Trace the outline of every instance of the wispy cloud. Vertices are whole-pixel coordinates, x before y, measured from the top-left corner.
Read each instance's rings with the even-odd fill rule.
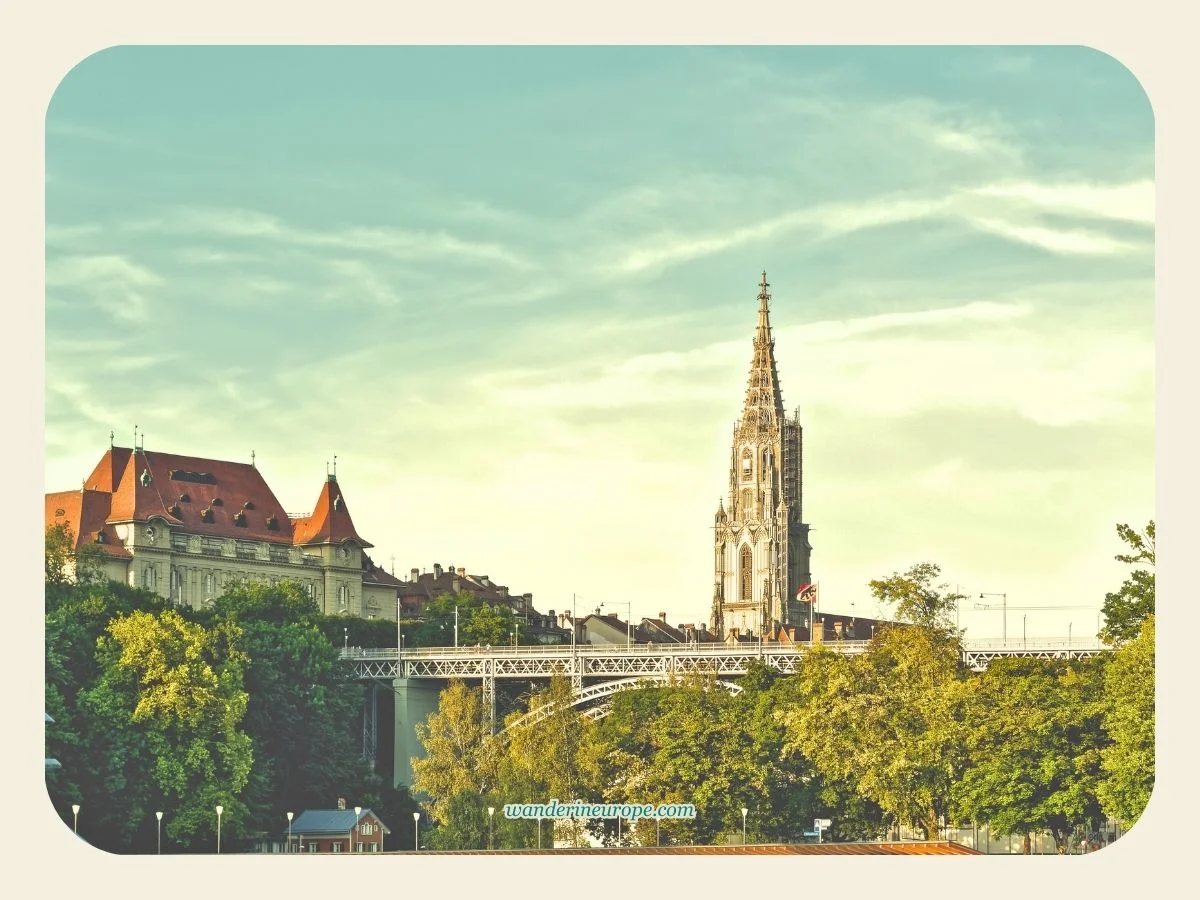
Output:
[[[140,322],[146,318],[149,302],[148,295],[163,284],[163,278],[150,269],[119,254],[84,256],[68,256],[56,259],[47,264],[46,283],[48,288],[68,289],[80,293],[115,318],[128,322]]]

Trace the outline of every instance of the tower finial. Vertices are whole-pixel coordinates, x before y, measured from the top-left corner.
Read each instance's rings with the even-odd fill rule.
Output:
[[[252,448],[251,455],[251,465],[256,468],[256,453]]]
[[[110,429],[110,449],[115,445],[115,432]]]

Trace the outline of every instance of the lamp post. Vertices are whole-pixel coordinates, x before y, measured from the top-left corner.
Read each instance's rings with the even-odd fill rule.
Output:
[[[990,596],[1000,596],[1002,599],[1002,640],[1006,641],[1006,627],[1007,605],[1007,598],[1006,593],[980,593],[980,599]]]
[[[351,845],[349,849],[353,852],[354,845],[353,838],[353,834],[354,830],[357,830],[362,808],[360,806],[356,806],[354,810],[356,818],[355,819],[354,828],[351,833]],[[361,848],[361,841],[360,846]]]
[[[656,846],[661,846],[661,833],[660,826],[661,820],[656,816],[655,820],[656,824]]]
[[[161,855],[161,824],[163,816],[163,811],[156,811],[155,815],[157,822],[157,853]]]
[[[419,824],[420,812],[413,812],[414,828],[414,851],[419,851]]]
[[[491,806],[487,808],[489,819],[489,825],[488,848],[490,850],[494,849],[493,834],[493,819],[495,808]]]
[[[216,805],[215,810],[217,817],[216,848],[217,855],[220,853],[221,819],[223,811],[223,805]]]
[[[459,615],[458,605],[455,605],[454,610],[455,619],[454,628],[454,647],[458,648],[458,637]]]
[[[542,847],[542,823],[543,819],[540,815],[538,818],[538,849],[540,850]]]
[[[74,832],[77,836],[78,830],[78,815],[81,808],[79,804],[73,804],[71,808],[73,813],[74,819]]]
[[[632,619],[631,602],[609,601],[601,602],[601,607],[610,606],[626,606],[627,612],[627,647],[631,645]]]
[[[1026,645],[1026,628],[1027,614],[1023,614],[1022,619],[1022,643],[1023,649]]]
[[[401,607],[399,590],[397,591],[396,598],[396,630],[398,654],[402,647],[400,619],[401,619]]]
[[[344,650],[348,656],[348,627],[344,627]]]
[[[746,844],[746,819],[748,812],[748,807],[742,807],[741,810],[743,821],[743,846],[747,845]]]
[[[288,836],[287,851],[285,852],[291,853],[292,839],[292,825],[294,813],[289,810],[286,814],[288,822]]]
[[[619,846],[621,840],[622,820],[619,815],[617,818],[617,842]]]

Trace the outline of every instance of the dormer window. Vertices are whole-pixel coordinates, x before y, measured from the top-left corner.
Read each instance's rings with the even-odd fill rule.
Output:
[[[108,542],[107,537],[103,531],[98,531],[95,535],[95,543],[100,544],[105,544]]]
[[[233,518],[235,524],[240,527],[246,527],[247,518],[244,512],[238,512]]]
[[[223,500],[219,497],[214,497],[211,501],[211,506],[223,506]]]
[[[149,487],[153,480],[148,468],[143,470],[139,478],[140,482],[143,487]]]
[[[201,511],[201,517],[202,521],[210,523],[214,521],[213,512],[211,507],[207,507]]]
[[[278,521],[275,515],[272,513],[266,517],[266,527],[270,530],[279,530]]]
[[[179,518],[181,514],[181,509],[178,503],[173,503],[168,509],[169,514],[176,518]]]
[[[243,505],[243,510],[253,510],[255,507],[253,502],[249,500],[246,500]]]
[[[184,503],[189,503],[191,499],[188,493],[184,492],[179,495],[179,502]]]
[[[333,509],[336,511],[342,509],[343,505],[342,497],[339,493],[334,499],[333,504]]]

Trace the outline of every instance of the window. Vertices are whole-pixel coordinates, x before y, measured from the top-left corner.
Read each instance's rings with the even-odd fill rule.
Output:
[[[741,551],[740,566],[740,599],[744,602],[750,602],[752,599],[752,577],[753,573],[752,564],[752,552],[748,545],[744,545]]]
[[[216,577],[212,572],[204,574],[203,587],[204,595],[205,599],[211,599],[216,589]]]
[[[338,842],[332,842],[330,848],[332,853],[338,853],[342,852],[342,846],[339,840]]]
[[[311,842],[307,845],[308,849],[308,852],[314,853],[318,852],[319,848],[319,844],[316,842]]]
[[[747,448],[743,450],[742,459],[742,480],[745,481],[751,480],[753,466],[751,450]]]
[[[741,492],[741,516],[743,520],[752,517],[752,497],[750,489],[746,489]]]
[[[343,584],[338,587],[338,602],[340,608],[347,608],[349,604],[349,589],[347,585]]]
[[[361,835],[368,835],[373,834],[374,828],[373,824],[369,822],[363,822],[361,825],[359,830]]]
[[[151,567],[147,567],[144,571],[144,578],[143,576],[144,587],[149,590],[156,590],[156,570]]]
[[[182,591],[182,579],[178,569],[172,567],[170,571],[170,595],[173,600],[180,600]]]
[[[311,582],[307,582],[304,586],[304,590],[306,595],[309,599],[315,599],[315,585]]]

